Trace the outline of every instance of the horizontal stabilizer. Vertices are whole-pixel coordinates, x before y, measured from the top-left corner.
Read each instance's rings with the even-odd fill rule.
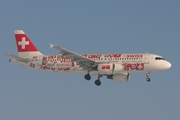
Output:
[[[10,54],[5,54],[10,57],[11,57],[11,58],[21,62],[25,62],[26,63],[30,62],[30,60],[23,58]]]

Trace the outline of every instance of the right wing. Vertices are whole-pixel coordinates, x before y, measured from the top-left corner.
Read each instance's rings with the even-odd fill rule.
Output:
[[[11,57],[11,58],[21,62],[25,62],[26,63],[30,62],[30,60],[23,58],[10,54],[5,54],[10,57]]]
[[[97,64],[95,61],[85,57],[81,55],[66,49],[59,46],[57,46],[50,44],[50,48],[54,48],[60,51],[60,52],[63,56],[67,56],[69,58],[73,61],[79,63],[80,65],[83,69],[87,69],[93,67],[95,67]]]

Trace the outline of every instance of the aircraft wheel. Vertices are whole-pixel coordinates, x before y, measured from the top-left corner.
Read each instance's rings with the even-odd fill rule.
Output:
[[[101,81],[99,79],[95,81],[95,85],[100,86],[101,85]]]
[[[146,81],[149,82],[152,80],[150,78],[146,78]]]
[[[87,74],[83,77],[87,80],[90,80],[91,78],[90,74]]]

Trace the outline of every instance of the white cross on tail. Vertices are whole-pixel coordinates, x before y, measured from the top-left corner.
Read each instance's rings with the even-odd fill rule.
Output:
[[[22,41],[20,41],[19,40],[18,45],[21,45],[21,49],[25,49],[25,46],[28,45],[29,45],[29,41],[28,40],[27,42],[25,37],[22,37]]]

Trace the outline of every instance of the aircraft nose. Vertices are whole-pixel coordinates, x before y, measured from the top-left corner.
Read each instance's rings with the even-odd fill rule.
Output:
[[[171,67],[171,63],[169,62],[167,62],[166,67],[167,65],[167,69],[169,69]]]

